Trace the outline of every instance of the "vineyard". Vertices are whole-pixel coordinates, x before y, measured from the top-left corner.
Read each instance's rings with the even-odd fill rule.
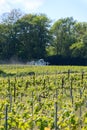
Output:
[[[16,65],[2,65],[4,66],[0,66],[0,130],[87,130],[87,67],[73,66],[40,66]]]

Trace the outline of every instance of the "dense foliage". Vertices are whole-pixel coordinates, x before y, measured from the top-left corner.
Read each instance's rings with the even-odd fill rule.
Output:
[[[87,128],[87,67],[83,67],[63,66],[47,66],[43,67],[33,66],[11,66],[7,66],[3,65],[5,66],[0,66],[0,130],[45,130],[46,127],[50,129],[46,129],[48,130],[81,130],[86,130]],[[34,72],[33,74],[31,73],[30,75],[30,72]]]
[[[19,10],[14,9],[11,12],[3,14],[2,17],[2,21],[0,24],[0,61],[6,61],[4,60],[11,61],[13,58],[13,60],[18,61],[24,61],[22,62],[28,61],[33,59],[37,59],[44,58],[48,56],[56,55],[60,55],[64,57],[69,57],[73,58],[80,57],[84,59],[86,59],[87,57],[87,22],[78,22],[71,17],[63,18],[62,18],[58,20],[52,24],[51,20],[44,14],[21,14],[23,13]]]

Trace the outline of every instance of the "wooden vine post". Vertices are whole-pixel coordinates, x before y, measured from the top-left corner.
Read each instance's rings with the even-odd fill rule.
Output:
[[[10,108],[10,113],[12,109],[12,96],[11,83],[9,78],[8,80],[8,86],[9,96]]]
[[[54,105],[55,109],[55,118],[54,116],[55,120],[54,125],[55,126],[55,130],[57,130],[57,108],[58,110],[57,105],[57,100],[55,103],[55,107]]]
[[[81,79],[82,80],[82,84],[83,84],[84,74],[83,70],[82,72]]]
[[[14,82],[14,101],[15,103],[16,93],[16,86]]]
[[[32,92],[32,130],[33,130],[33,90]]]
[[[82,113],[82,107],[80,103],[80,124],[82,128],[82,119],[81,121]],[[80,100],[82,97],[82,92],[80,88]]]
[[[68,70],[68,81],[70,77],[70,70]]]
[[[5,110],[5,130],[8,130],[8,105],[6,105]]]
[[[54,105],[55,111],[54,120],[54,124],[55,130],[59,130],[58,127],[57,123],[58,121],[57,113],[58,111],[58,103],[57,102],[58,92],[56,88],[56,101]]]
[[[62,93],[63,95],[64,87],[64,77],[62,77]]]
[[[73,82],[73,79],[71,79],[70,91],[70,95],[72,102],[72,107],[73,105],[73,90],[72,86]]]

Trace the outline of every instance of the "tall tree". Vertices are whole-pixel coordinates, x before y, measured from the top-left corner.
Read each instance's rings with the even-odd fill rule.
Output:
[[[83,58],[87,58],[87,23],[85,22],[77,22],[75,25],[75,36],[77,40],[75,43],[70,46],[71,53],[72,57],[78,57],[76,56]]]
[[[0,25],[1,29],[0,32],[1,36],[0,34],[1,37],[0,40],[1,38],[0,45],[2,48],[2,55],[3,55],[2,59],[9,59],[15,55],[15,49],[16,39],[15,35],[16,33],[14,28],[16,27],[14,26],[17,20],[22,17],[22,12],[20,10],[14,9],[12,11],[8,13],[4,13],[2,16],[2,21]],[[4,43],[2,40],[2,37],[4,39]]]
[[[74,26],[76,22],[72,17],[68,18],[60,19],[54,23],[51,29],[53,32],[54,40],[53,44],[55,48],[56,54],[59,55],[57,54],[61,55],[64,55],[65,56],[69,55],[69,48],[71,44],[75,42],[76,38],[75,40]]]
[[[17,31],[17,37],[21,44],[21,50],[19,52],[20,57],[23,56],[21,57],[26,59],[30,60],[28,59],[39,58],[43,58],[45,56],[46,52],[46,45],[49,41],[49,29],[50,25],[49,27],[50,20],[46,17],[48,16],[42,15],[44,14],[36,15],[28,14],[30,15],[26,15],[17,21],[16,25]]]

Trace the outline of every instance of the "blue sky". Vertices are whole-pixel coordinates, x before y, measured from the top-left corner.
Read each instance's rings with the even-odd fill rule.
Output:
[[[70,17],[72,16],[75,20],[82,22],[87,22],[87,18],[86,14],[87,10],[87,0],[0,0],[0,15],[1,15],[5,12],[9,12],[11,10],[15,8],[20,8],[23,12],[28,13],[43,13],[48,14],[46,15],[50,18],[54,21],[55,21],[61,18]]]

